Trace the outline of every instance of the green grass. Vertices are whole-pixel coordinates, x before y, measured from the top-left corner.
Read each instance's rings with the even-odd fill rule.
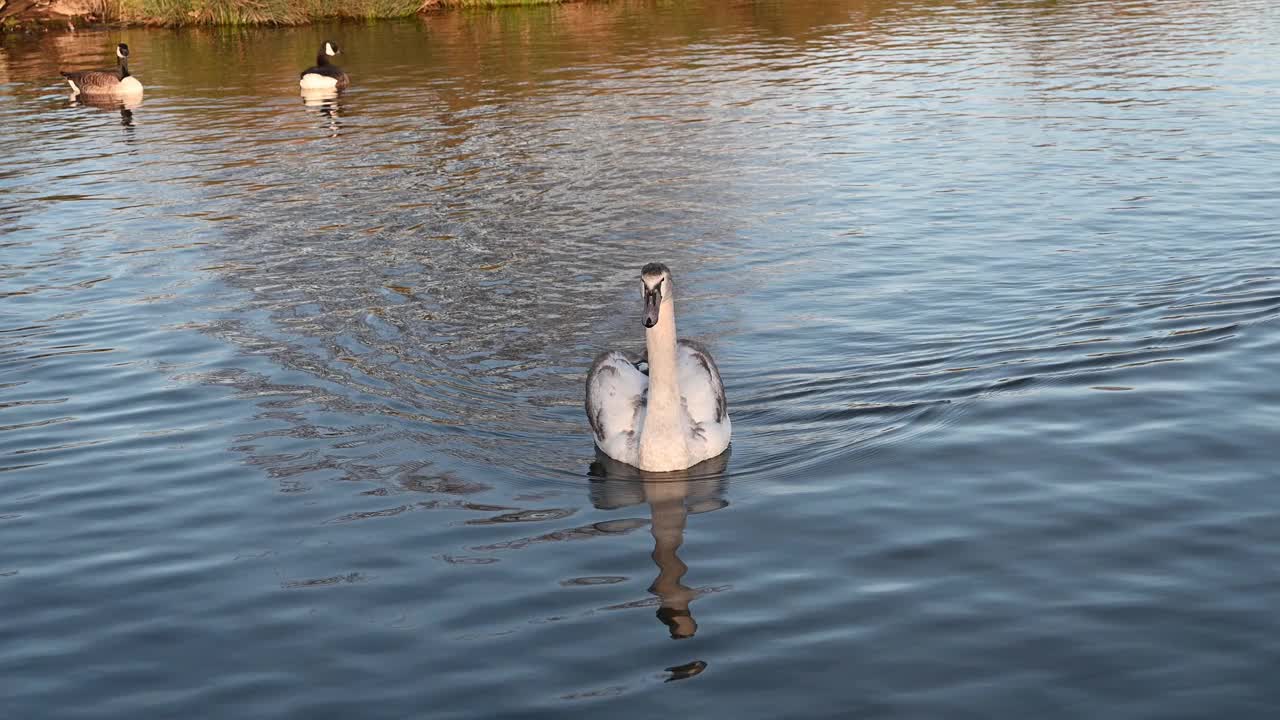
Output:
[[[428,10],[445,7],[480,7],[525,6],[554,4],[567,0],[102,0],[97,15],[107,21],[122,24],[167,26],[206,25],[298,25],[321,19],[344,18],[368,19],[409,17]]]

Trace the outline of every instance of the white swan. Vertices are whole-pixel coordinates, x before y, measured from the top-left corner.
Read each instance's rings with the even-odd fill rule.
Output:
[[[663,472],[685,469],[724,452],[730,443],[731,428],[723,385],[716,363],[704,347],[689,340],[677,340],[671,273],[665,265],[650,262],[641,269],[646,335],[648,376],[621,351],[604,352],[595,359],[586,381],[586,410],[597,447],[609,457],[646,471]]]

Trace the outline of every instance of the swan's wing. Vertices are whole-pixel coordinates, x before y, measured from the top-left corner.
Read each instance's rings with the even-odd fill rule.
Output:
[[[678,355],[677,364],[680,389],[691,420],[696,424],[721,424],[727,421],[727,403],[724,388],[717,365],[705,346],[692,340],[680,339],[678,345]]]
[[[638,431],[642,425],[647,392],[648,379],[625,354],[617,351],[604,352],[596,358],[587,377],[585,408],[598,446],[612,457],[626,460],[621,455],[629,445],[638,444]]]

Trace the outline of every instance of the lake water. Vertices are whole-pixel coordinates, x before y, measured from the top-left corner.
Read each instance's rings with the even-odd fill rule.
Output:
[[[0,715],[11,718],[960,717],[1116,718],[1273,717],[1280,704],[1280,265],[1280,14],[1267,0],[1070,2],[870,1],[706,2],[589,4],[290,29],[126,30],[3,40],[0,54],[0,676]],[[728,463],[680,482],[646,483],[596,466],[582,401],[584,372],[599,349],[643,345],[638,268],[655,259],[674,269],[681,332],[709,344],[726,379],[735,435]],[[146,97],[133,109],[70,104],[57,70],[110,65],[115,41],[129,42]],[[354,86],[335,102],[303,103],[295,83],[325,37],[338,41]]]

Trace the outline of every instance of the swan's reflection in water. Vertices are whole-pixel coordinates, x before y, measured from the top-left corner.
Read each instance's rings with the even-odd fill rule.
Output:
[[[142,105],[142,96],[115,96],[111,95],[93,96],[74,92],[69,95],[68,100],[70,106],[83,106],[112,111],[118,110],[121,118],[121,124],[127,128],[132,128],[134,119],[132,111]]]
[[[659,573],[648,590],[659,598],[658,618],[668,629],[672,639],[690,639],[696,634],[698,626],[689,606],[700,593],[684,584],[683,579],[689,568],[678,555],[689,516],[721,509],[729,505],[725,497],[728,481],[724,474],[731,452],[727,452],[683,471],[664,473],[647,473],[597,453],[597,459],[591,466],[591,501],[596,508],[611,510],[645,503],[649,506],[654,547],[652,557]],[[706,667],[700,660],[668,670],[674,679],[696,675]]]
[[[300,90],[302,100],[305,107],[317,109],[321,117],[325,120],[332,137],[337,137],[341,126],[340,117],[341,106],[339,102],[339,92],[334,89],[317,89],[313,88]]]

